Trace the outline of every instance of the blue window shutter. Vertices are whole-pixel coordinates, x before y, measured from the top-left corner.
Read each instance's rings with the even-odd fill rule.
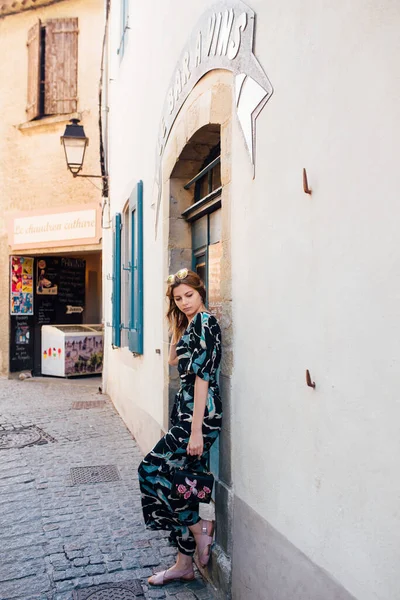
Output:
[[[121,343],[121,213],[116,213],[115,218],[113,236],[113,284],[112,307],[112,342],[114,347],[120,347]]]
[[[130,310],[130,319],[128,339],[129,343],[129,350],[138,354],[143,354],[143,182],[139,181],[132,193],[129,200],[129,205],[131,224],[131,269],[132,275],[131,279],[130,298],[129,306]]]

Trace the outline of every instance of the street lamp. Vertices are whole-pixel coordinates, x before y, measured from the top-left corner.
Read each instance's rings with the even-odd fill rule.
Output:
[[[80,174],[83,165],[86,148],[88,146],[89,140],[85,134],[83,126],[79,124],[80,120],[74,118],[67,125],[63,136],[61,136],[61,142],[64,147],[65,155],[68,168],[70,170],[74,177],[89,177],[107,179],[107,175],[90,175]]]
[[[61,143],[63,144],[68,168],[75,177],[79,173],[82,168],[86,149],[89,140],[85,135],[84,129],[82,125],[79,125],[79,119],[71,119],[71,121],[66,127],[64,134],[61,138]]]

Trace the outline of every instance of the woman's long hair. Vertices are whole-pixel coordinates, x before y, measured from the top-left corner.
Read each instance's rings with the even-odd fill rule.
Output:
[[[187,275],[183,280],[175,276],[174,282],[168,285],[168,287],[166,295],[169,300],[169,307],[166,315],[168,320],[173,339],[176,343],[183,334],[189,323],[186,316],[177,306],[174,300],[173,292],[175,288],[182,284],[188,285],[198,292],[204,304],[206,300],[206,290],[203,282],[197,273],[189,270]]]

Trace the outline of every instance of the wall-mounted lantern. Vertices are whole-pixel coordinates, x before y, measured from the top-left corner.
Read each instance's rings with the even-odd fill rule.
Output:
[[[64,148],[67,165],[74,177],[90,177],[101,178],[104,180],[109,178],[105,175],[90,175],[80,174],[83,165],[85,154],[89,141],[85,134],[83,126],[79,124],[80,120],[78,119],[71,119],[71,123],[67,124],[64,134],[61,138],[61,142]]]

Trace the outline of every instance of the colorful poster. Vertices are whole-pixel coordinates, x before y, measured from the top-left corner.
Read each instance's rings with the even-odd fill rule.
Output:
[[[28,325],[22,324],[18,324],[15,331],[15,343],[16,345],[21,344],[25,345],[30,343],[30,329]]]
[[[58,271],[60,262],[58,258],[47,258],[37,260],[37,282],[36,293],[40,295],[58,295],[58,279],[59,275]]]
[[[33,315],[33,268],[34,260],[33,258],[17,256],[11,256],[11,272],[10,276],[11,280],[11,315]]]

